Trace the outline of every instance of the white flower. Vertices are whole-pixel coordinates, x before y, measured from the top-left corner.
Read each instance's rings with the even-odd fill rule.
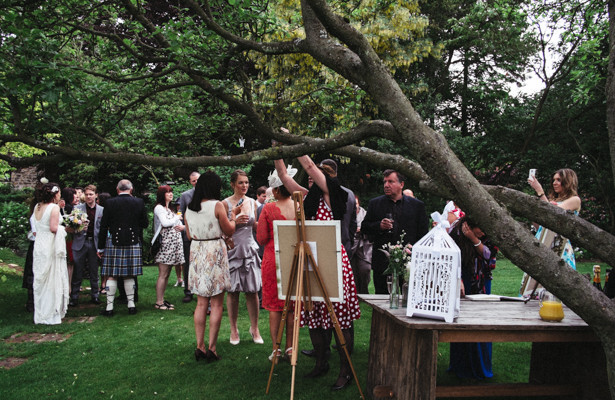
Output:
[[[46,184],[50,182],[49,181],[47,178],[43,177],[40,180],[40,181],[42,184]]]

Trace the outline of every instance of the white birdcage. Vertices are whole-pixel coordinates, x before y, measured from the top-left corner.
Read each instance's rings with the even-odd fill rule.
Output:
[[[460,249],[446,231],[448,226],[447,213],[440,214],[436,212],[431,215],[438,224],[426,235],[413,245],[408,293],[407,316],[417,316],[436,319],[442,319],[446,322],[451,322],[459,315],[460,299],[461,260]]]

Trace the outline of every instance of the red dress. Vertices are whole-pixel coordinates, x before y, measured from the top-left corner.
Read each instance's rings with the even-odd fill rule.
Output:
[[[276,273],[275,254],[273,227],[273,221],[278,220],[286,220],[275,203],[268,203],[263,206],[258,222],[257,231],[257,240],[260,244],[265,246],[261,264],[262,286],[262,305],[267,311],[282,312],[285,302],[278,298],[277,277]]]
[[[341,329],[349,329],[353,320],[359,319],[361,315],[353,273],[343,244],[341,248],[342,254],[342,269],[344,298],[344,302],[333,302],[333,307]],[[309,312],[301,310],[301,327],[307,326],[311,329],[320,328],[329,329],[333,327],[331,320],[324,302],[313,302],[313,310]],[[333,220],[333,215],[331,210],[321,197],[317,211],[316,220],[323,221]]]

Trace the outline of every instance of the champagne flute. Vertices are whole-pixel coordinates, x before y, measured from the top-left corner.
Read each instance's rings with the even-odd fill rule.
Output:
[[[393,214],[391,213],[386,213],[385,216],[386,219],[390,220],[392,226],[394,223]],[[392,232],[392,228],[388,230],[388,232]]]

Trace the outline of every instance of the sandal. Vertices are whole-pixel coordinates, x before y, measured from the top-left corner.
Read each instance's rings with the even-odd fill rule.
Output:
[[[170,307],[163,303],[164,304],[155,304],[154,307],[159,310],[174,310],[174,308]]]
[[[277,349],[277,353],[276,355],[276,350],[273,350],[269,357],[268,356],[269,361],[274,361],[274,358],[278,358],[282,357],[282,353],[280,349]]]
[[[292,357],[293,352],[293,348],[291,347],[290,347],[286,349],[284,355],[280,358],[284,361],[290,362]]]
[[[165,300],[164,299],[163,303],[168,309],[173,310],[174,310],[174,305],[169,302]]]

